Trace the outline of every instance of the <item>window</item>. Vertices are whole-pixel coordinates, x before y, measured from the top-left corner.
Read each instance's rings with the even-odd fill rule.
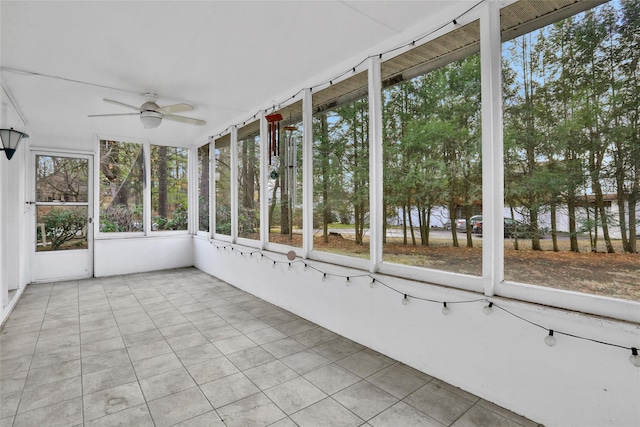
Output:
[[[230,134],[215,140],[215,234],[231,236],[231,157]]]
[[[89,201],[88,185],[89,163],[87,158],[41,155],[36,155],[36,162],[36,248],[36,252],[81,249],[88,249],[87,224]]]
[[[475,21],[381,64],[385,83],[382,95],[383,105],[383,261],[474,275],[482,275],[482,238],[474,224],[482,220],[482,187],[480,107],[480,54],[452,54],[450,62],[437,67],[429,65],[437,46],[446,45],[462,51],[470,41],[479,39],[479,22]],[[414,78],[403,70],[407,63],[415,66],[421,62],[420,66],[428,72],[419,72]]]
[[[258,121],[241,128],[238,132],[238,226],[238,237],[256,240],[260,240],[260,149],[259,125]]]
[[[187,230],[188,216],[188,150],[184,148],[151,145],[151,198],[152,220],[152,230]]]
[[[281,121],[275,122],[270,130],[276,130],[276,138],[271,134],[268,139],[276,142],[269,154],[269,169],[267,195],[268,199],[269,241],[295,247],[302,247],[302,125],[301,121],[302,109],[302,102],[298,101],[292,105],[284,108],[274,113],[280,115]]]
[[[207,144],[198,148],[198,211],[199,225],[198,230],[200,231],[209,232],[209,199],[210,177],[209,168],[210,170],[210,145]]]
[[[144,175],[144,166],[143,145],[134,143],[106,140],[100,140],[100,193],[99,197],[100,213],[99,232],[104,233],[135,232],[144,232],[143,221]]]
[[[315,250],[369,259],[369,128],[367,86],[367,72],[362,72],[357,75],[314,94],[313,141],[314,240],[313,245]],[[336,105],[336,99],[344,95],[348,96]],[[349,92],[354,86],[360,88],[360,91]]]
[[[639,259],[636,250],[637,230],[627,225],[635,222],[638,186],[640,182],[638,96],[637,2],[613,1],[505,42],[502,49],[504,61],[505,220],[515,225],[504,229],[510,244],[505,244],[505,276],[507,280],[634,300],[640,300],[637,284]]]

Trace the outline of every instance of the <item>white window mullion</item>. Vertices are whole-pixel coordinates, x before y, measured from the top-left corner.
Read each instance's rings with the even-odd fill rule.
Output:
[[[207,236],[209,239],[213,238],[215,231],[215,212],[216,206],[215,202],[216,190],[215,185],[216,181],[216,177],[217,169],[216,171],[217,163],[215,160],[215,141],[212,137],[209,140],[209,190],[208,188],[209,196],[209,232]]]
[[[152,229],[151,195],[151,166],[150,143],[146,141],[143,145],[144,159],[144,165],[145,181],[143,203],[144,227],[145,235],[149,235]]]
[[[375,56],[369,59],[368,65],[369,127],[369,182],[370,188],[369,192],[370,200],[370,272],[376,272],[382,259],[383,241],[383,212],[383,179],[382,120],[382,93],[381,70],[381,61],[379,57]]]
[[[260,148],[259,152],[260,158],[260,173],[259,177],[260,183],[260,246],[263,250],[269,240],[269,203],[268,196],[269,174],[268,157],[270,154],[267,145],[268,137],[267,139],[268,129],[264,111],[262,111],[259,118],[260,130]]]
[[[502,111],[502,88],[500,6],[498,2],[490,1],[482,5],[480,24],[481,81],[482,113],[482,155],[483,223],[484,228],[483,241],[482,272],[484,292],[487,296],[494,295],[496,285],[502,282],[504,278],[504,222],[503,218],[504,202],[503,134]]]
[[[303,257],[307,259],[313,248],[313,174],[313,116],[312,93],[311,89],[305,89],[303,95],[303,114],[302,118],[303,132],[302,144],[303,192]]]
[[[188,199],[188,225],[187,229],[190,234],[197,235],[199,230],[199,150],[199,146],[193,146],[188,149],[188,160],[187,167],[188,173],[187,177]]]
[[[238,150],[237,129],[234,125],[231,130],[231,140],[230,144],[231,152],[230,180],[231,196],[231,238],[234,243],[237,241],[238,231],[238,205],[239,207],[238,198]]]

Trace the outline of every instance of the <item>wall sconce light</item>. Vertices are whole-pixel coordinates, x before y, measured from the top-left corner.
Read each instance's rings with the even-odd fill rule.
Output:
[[[27,138],[30,136],[25,133],[11,129],[0,129],[0,137],[2,141],[3,148],[0,150],[5,151],[8,160],[10,160],[15,152],[22,138]]]

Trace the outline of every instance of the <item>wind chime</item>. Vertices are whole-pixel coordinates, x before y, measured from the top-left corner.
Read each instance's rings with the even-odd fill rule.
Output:
[[[280,113],[271,113],[273,114],[266,115],[265,118],[267,120],[269,129],[268,134],[268,143],[270,155],[269,156],[269,165],[272,165],[272,157],[279,157],[280,139],[280,122],[283,118]]]

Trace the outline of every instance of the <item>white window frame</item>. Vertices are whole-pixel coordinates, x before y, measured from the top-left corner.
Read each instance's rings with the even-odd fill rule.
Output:
[[[457,20],[457,25],[465,25],[476,20],[480,20],[480,51],[481,73],[483,217],[492,225],[484,230],[482,255],[482,276],[475,276],[426,268],[401,265],[382,261],[382,154],[382,131],[381,58],[372,55],[365,63],[368,73],[370,159],[369,180],[370,202],[370,258],[364,259],[316,251],[313,247],[313,121],[312,89],[301,90],[303,105],[303,246],[299,256],[306,259],[443,286],[469,291],[487,296],[497,296],[628,321],[640,323],[640,302],[513,282],[504,280],[504,224],[502,220],[504,205],[504,173],[502,89],[500,9],[513,2],[487,1]],[[268,243],[268,228],[261,222],[261,240],[257,241],[228,236],[213,235],[214,239],[282,253],[292,249],[286,245]],[[237,128],[231,130],[232,160],[232,236],[237,236]],[[261,143],[261,221],[267,220],[266,215],[268,211],[264,168],[267,148]],[[447,26],[420,40],[420,44],[425,44],[455,28]],[[266,123],[263,112],[260,117],[261,141],[265,141]],[[408,46],[385,55],[385,60],[414,48]],[[350,77],[347,73],[333,83]],[[215,204],[210,215],[215,219]],[[425,287],[425,296],[430,291]]]

